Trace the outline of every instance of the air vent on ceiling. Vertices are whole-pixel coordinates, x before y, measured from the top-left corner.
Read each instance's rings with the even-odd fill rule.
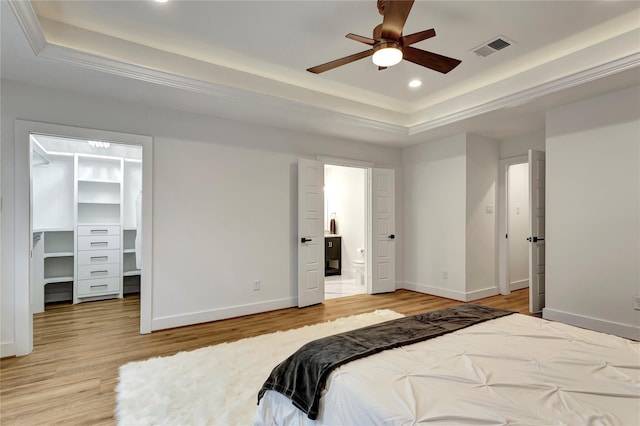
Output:
[[[471,50],[473,52],[477,55],[482,57],[486,57],[515,43],[514,42],[505,37],[501,35],[492,39],[487,42],[480,45]]]

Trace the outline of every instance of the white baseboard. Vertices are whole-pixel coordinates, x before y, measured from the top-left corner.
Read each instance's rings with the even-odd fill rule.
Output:
[[[467,292],[465,302],[475,301],[481,299],[499,294],[499,290],[497,286],[492,286],[480,290],[476,290],[471,292]]]
[[[543,318],[548,320],[561,322],[579,327],[611,334],[635,340],[640,340],[640,327],[614,322],[586,316],[565,312],[544,307],[543,310]]]
[[[436,296],[441,297],[447,298],[460,301],[465,301],[465,295],[463,292],[425,285],[416,283],[408,282],[402,282],[402,288],[418,292]]]
[[[152,319],[151,329],[154,331],[219,320],[265,312],[280,309],[297,306],[297,298],[284,298],[270,301],[211,310],[183,314]]]
[[[523,279],[525,280],[520,280],[511,282],[509,286],[511,292],[512,291],[519,290],[524,288],[528,288],[529,286],[529,280],[527,279]]]
[[[16,355],[15,344],[15,342],[8,342],[4,343],[0,343],[0,358],[3,358]]]
[[[470,292],[463,292],[415,283],[409,282],[401,282],[396,287],[436,296],[464,302],[468,302],[477,300],[499,294],[499,289],[494,286],[483,289]]]

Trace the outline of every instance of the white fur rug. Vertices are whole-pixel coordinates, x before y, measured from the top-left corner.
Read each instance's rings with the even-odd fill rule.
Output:
[[[170,356],[129,363],[121,367],[117,393],[116,413],[119,426],[139,425],[252,425],[257,405],[257,393],[273,368],[304,344],[315,339],[404,316],[391,310],[379,310],[371,313],[341,318],[334,321],[317,324],[283,332],[278,332],[221,344]]]

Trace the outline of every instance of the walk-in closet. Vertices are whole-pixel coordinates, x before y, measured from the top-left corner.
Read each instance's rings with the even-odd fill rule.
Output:
[[[31,134],[31,176],[33,248],[31,265],[32,313],[43,312],[46,304],[62,302],[77,303],[123,297],[127,294],[140,292],[141,258],[141,240],[142,150],[141,146]]]

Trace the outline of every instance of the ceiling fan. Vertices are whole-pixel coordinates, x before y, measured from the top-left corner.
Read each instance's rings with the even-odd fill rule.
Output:
[[[398,63],[403,59],[442,73],[447,73],[454,69],[462,61],[409,46],[435,36],[435,29],[430,29],[404,36],[402,34],[403,28],[413,4],[415,0],[377,0],[377,7],[379,12],[383,17],[383,22],[375,27],[373,31],[373,38],[365,37],[350,33],[345,36],[348,38],[369,45],[371,49],[307,69],[307,71],[318,74],[372,55],[373,62],[381,70]]]

